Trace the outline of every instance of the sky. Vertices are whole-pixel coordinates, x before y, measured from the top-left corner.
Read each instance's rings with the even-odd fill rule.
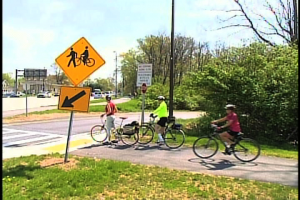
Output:
[[[137,39],[150,35],[156,35],[160,33],[171,34],[171,0],[50,0],[3,0],[3,72],[7,73],[26,68],[48,69],[48,73],[53,74],[50,66],[54,63],[56,58],[81,37],[85,37],[107,63],[91,75],[91,79],[112,77],[115,67],[115,50],[119,54],[137,46]],[[175,0],[175,34],[179,34],[193,37],[197,41],[208,42],[212,45],[219,41],[224,42],[228,45],[237,46],[241,43],[241,39],[254,38],[252,31],[241,28],[233,29],[214,30],[225,25],[219,19],[226,19],[234,14],[223,11],[238,8],[233,0]],[[249,8],[254,10],[273,20],[270,11],[266,10],[260,0],[251,0],[251,4],[247,4]],[[121,58],[118,58],[119,67]],[[271,3],[278,0],[270,0]]]

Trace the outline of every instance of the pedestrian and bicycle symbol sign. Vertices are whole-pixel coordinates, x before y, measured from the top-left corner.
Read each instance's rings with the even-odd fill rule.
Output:
[[[56,62],[70,79],[72,83],[76,86],[78,85],[87,78],[94,72],[98,69],[105,64],[105,60],[100,56],[87,40],[83,37],[82,37],[64,52],[57,58],[56,57]]]
[[[88,112],[89,108],[91,88],[78,87],[74,87],[62,86],[60,92],[58,108],[60,110],[80,111],[81,112]]]

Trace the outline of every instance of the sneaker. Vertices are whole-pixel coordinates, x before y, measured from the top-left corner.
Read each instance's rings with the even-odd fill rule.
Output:
[[[112,143],[108,141],[107,141],[102,144],[104,145],[110,145]]]
[[[226,148],[224,152],[221,152],[225,155],[231,155],[231,152],[229,148]]]
[[[165,144],[164,141],[159,141],[158,144],[160,146]]]
[[[115,140],[110,141],[113,143],[118,143],[118,140],[115,139]]]

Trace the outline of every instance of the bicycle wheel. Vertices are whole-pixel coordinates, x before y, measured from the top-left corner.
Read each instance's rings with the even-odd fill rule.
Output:
[[[82,59],[78,58],[76,60],[76,66],[79,66],[81,64],[81,60]]]
[[[94,141],[98,142],[102,142],[106,140],[108,136],[108,134],[106,128],[104,128],[104,127],[100,125],[95,125],[97,126],[92,127],[91,132],[91,136]]]
[[[195,155],[201,158],[209,158],[213,156],[217,153],[219,146],[217,141],[216,140],[216,139],[205,136],[206,137],[201,137],[196,140],[193,145],[193,151]]]
[[[250,162],[258,158],[260,154],[261,149],[259,144],[254,140],[249,138],[242,138],[241,140],[236,143],[233,149],[233,153],[236,158],[241,161],[246,162]]]
[[[167,146],[171,149],[175,149],[181,147],[185,141],[185,135],[183,131],[181,130],[172,129],[168,129],[165,133],[165,137],[164,138],[166,146]]]
[[[153,140],[154,136],[154,131],[152,127],[146,124],[144,124],[139,127],[139,139],[138,143],[141,144],[147,144],[151,142]]]
[[[86,64],[89,68],[90,67],[94,66],[95,62],[96,61],[92,58],[88,58]]]
[[[121,141],[126,145],[127,145],[131,146],[136,144],[139,140],[139,134],[137,131],[136,133],[128,135],[124,135],[123,133],[120,134],[119,132],[121,139]]]

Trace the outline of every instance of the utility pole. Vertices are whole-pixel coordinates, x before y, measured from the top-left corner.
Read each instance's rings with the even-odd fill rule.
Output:
[[[118,85],[117,84],[117,76],[118,72],[117,65],[117,53],[115,50],[114,52],[116,56],[115,59],[116,63],[116,67],[115,78],[115,85],[116,83],[115,92],[115,98],[117,98]]]
[[[18,82],[17,78],[18,80],[18,71],[16,68],[15,79],[15,94],[17,94],[17,90],[18,86],[17,87]]]
[[[297,8],[298,10],[297,4],[297,0],[293,0],[294,8],[294,31],[295,37],[298,43],[299,36],[298,33],[299,35],[298,28],[298,14],[297,10],[298,12]]]
[[[172,14],[171,31],[171,49],[170,66],[170,83],[169,104],[169,118],[173,118],[173,96],[174,82],[173,78],[174,78],[173,72],[174,62],[174,0],[172,0]]]

